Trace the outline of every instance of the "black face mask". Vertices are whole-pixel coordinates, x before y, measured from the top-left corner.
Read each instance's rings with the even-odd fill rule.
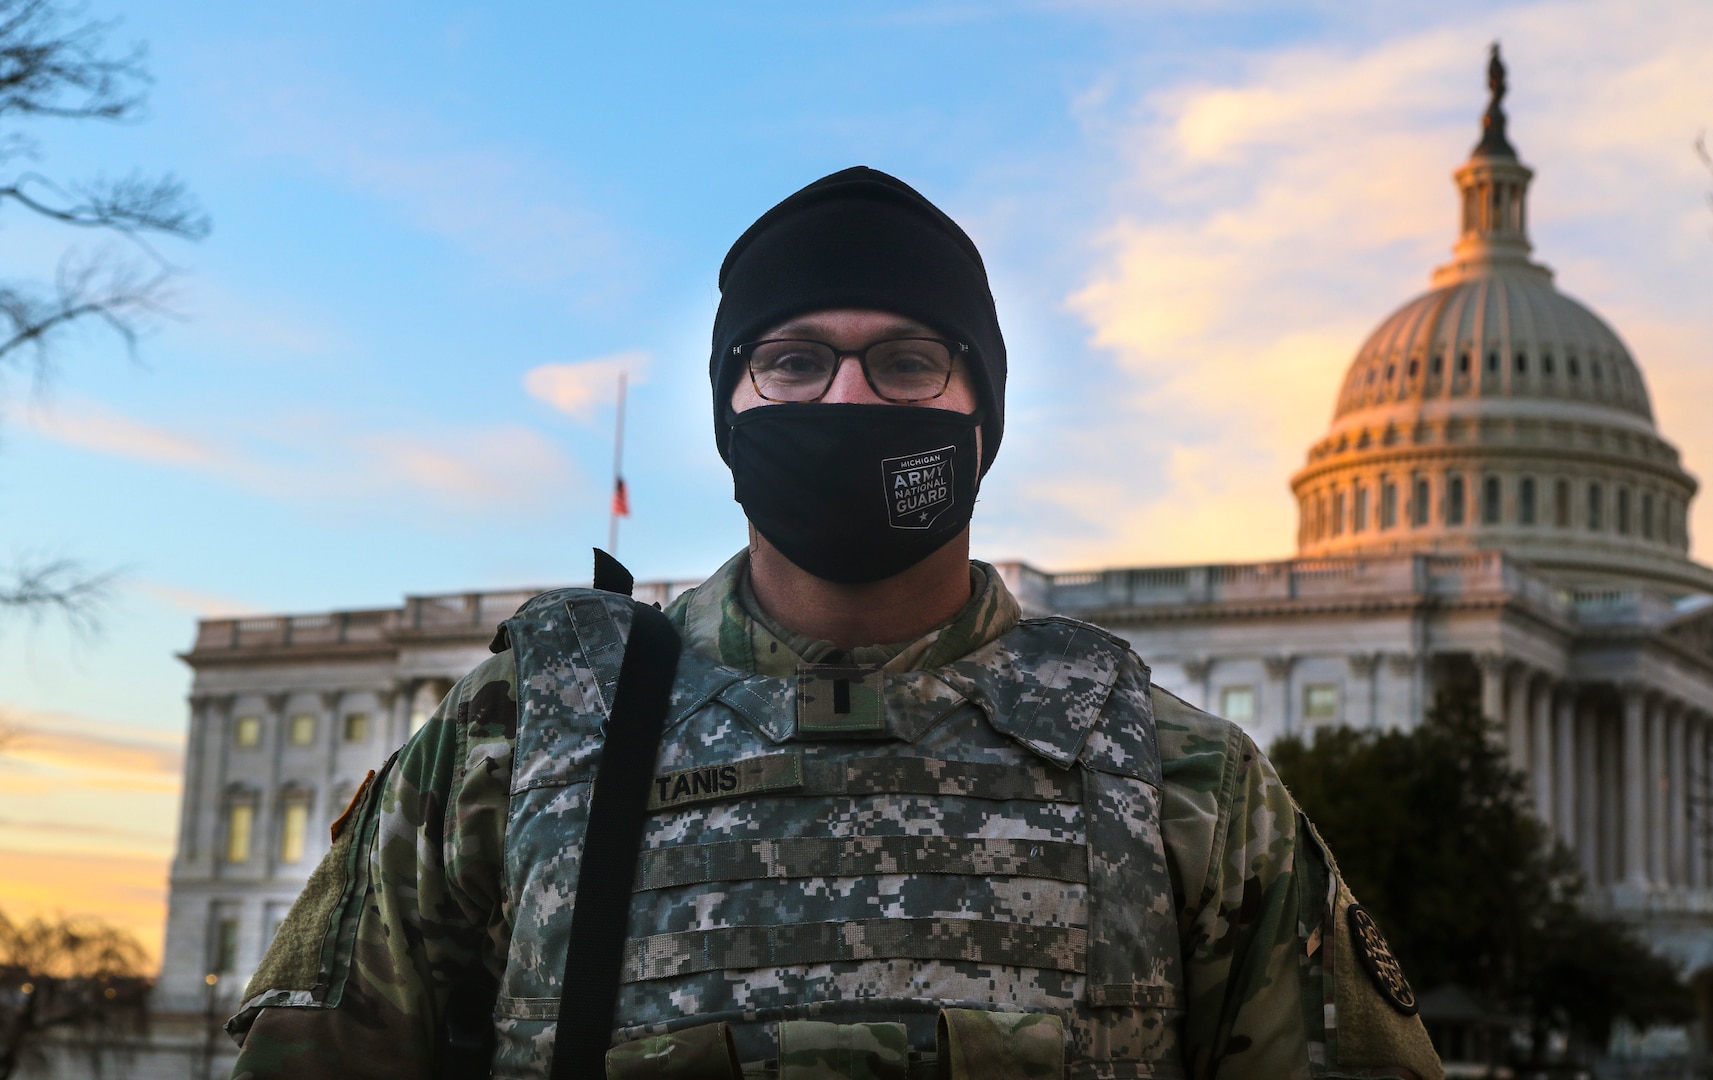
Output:
[[[975,438],[982,416],[920,406],[806,403],[759,406],[741,413],[727,412],[731,428],[730,457],[735,497],[756,529],[791,562],[819,578],[846,584],[874,582],[901,573],[944,545],[970,523],[981,467]]]

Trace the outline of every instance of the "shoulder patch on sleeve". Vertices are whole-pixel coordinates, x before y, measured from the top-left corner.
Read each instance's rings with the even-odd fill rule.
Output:
[[[368,839],[372,837],[377,797],[399,756],[396,751],[377,773],[372,771],[343,817],[344,825],[335,824],[334,842],[305,885],[245,989],[240,1011],[227,1022],[226,1031],[241,1043],[261,1008],[274,1006],[337,1007],[343,990],[368,877]]]
[[[1414,995],[1374,922],[1341,879],[1337,880],[1332,944],[1336,1010],[1336,1063],[1355,1068],[1406,1067],[1425,1080],[1442,1080],[1444,1071],[1420,1018],[1415,1015]]]
[[[1415,1016],[1418,1010],[1416,998],[1399,964],[1373,918],[1360,904],[1352,903],[1345,908],[1348,929],[1356,955],[1362,966],[1390,1005],[1403,1016]]]

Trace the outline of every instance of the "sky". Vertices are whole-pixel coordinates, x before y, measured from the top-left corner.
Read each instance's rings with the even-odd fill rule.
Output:
[[[1326,425],[1344,368],[1383,316],[1423,290],[1455,237],[1454,170],[1477,140],[1488,43],[1501,39],[1510,69],[1510,137],[1536,175],[1529,210],[1537,258],[1617,329],[1646,373],[1659,425],[1697,475],[1713,470],[1713,431],[1700,404],[1713,397],[1713,180],[1692,147],[1713,120],[1713,8],[1703,2],[1369,3],[868,0],[864,3],[402,4],[193,5],[90,0],[116,48],[145,41],[153,80],[144,117],[126,125],[40,121],[0,133],[34,140],[33,170],[64,181],[140,170],[181,176],[212,218],[207,240],[158,245],[180,273],[170,314],[153,322],[135,355],[94,326],[62,339],[49,378],[0,369],[0,563],[64,556],[118,575],[96,631],[17,618],[0,623],[0,714],[24,734],[0,759],[0,911],[90,913],[125,926],[159,951],[191,672],[179,659],[200,616],[394,606],[406,595],[587,581],[590,547],[605,544],[617,373],[630,380],[624,471],[631,498],[617,553],[641,579],[702,577],[743,543],[743,520],[712,442],[706,361],[720,258],[749,221],[804,182],[856,163],[898,174],[960,220],[985,254],[1011,359],[1005,442],[975,515],[974,553],[1054,569],[1290,557],[1296,520],[1287,480]],[[96,246],[0,204],[5,277],[50,276],[66,249]],[[1691,527],[1713,537],[1713,501],[1700,500]]]

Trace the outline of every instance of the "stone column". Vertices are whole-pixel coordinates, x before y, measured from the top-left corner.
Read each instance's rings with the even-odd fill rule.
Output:
[[[423,680],[416,678],[403,678],[394,681],[391,694],[393,706],[388,733],[390,744],[394,749],[400,746],[410,737],[410,718],[416,695]]]
[[[1663,703],[1650,695],[1646,700],[1645,712],[1647,733],[1646,781],[1647,806],[1647,862],[1649,877],[1657,885],[1667,884],[1668,783],[1665,711]]]
[[[1533,760],[1539,749],[1530,747],[1530,687],[1533,680],[1532,672],[1520,663],[1512,667],[1508,683],[1508,701],[1506,707],[1506,732],[1512,767],[1522,771],[1530,778],[1532,788],[1534,775]]]
[[[1483,718],[1497,726],[1500,733],[1507,731],[1504,707],[1504,682],[1506,661],[1500,653],[1484,653],[1476,657],[1481,677],[1481,704]]]
[[[1346,714],[1348,726],[1361,729],[1373,729],[1381,726],[1377,705],[1376,673],[1378,668],[1378,653],[1358,653],[1347,656],[1350,675],[1350,703]]]
[[[1623,687],[1622,741],[1623,797],[1623,832],[1619,850],[1622,881],[1645,888],[1649,883],[1647,814],[1648,806],[1647,785],[1650,774],[1646,762],[1647,740],[1645,698],[1641,687],[1631,684]]]
[[[318,792],[312,793],[309,814],[308,843],[306,847],[306,859],[313,865],[323,853],[322,838],[328,838],[328,827],[340,808],[327,808],[329,794],[335,782],[335,773],[338,748],[344,736],[340,722],[340,708],[344,695],[344,691],[334,690],[321,692],[320,700],[323,710],[325,730],[320,741],[322,760],[322,774]]]
[[[1272,727],[1270,735],[1292,734],[1294,730],[1293,718],[1291,677],[1294,658],[1287,655],[1264,658],[1264,665],[1267,677],[1267,709],[1262,718],[1263,724]]]
[[[1604,757],[1600,743],[1603,734],[1590,704],[1578,707],[1572,687],[1570,691],[1571,710],[1577,729],[1577,806],[1576,811],[1578,842],[1577,848],[1584,871],[1591,882],[1599,883],[1605,880],[1601,857],[1602,841],[1601,832],[1616,816],[1616,808],[1608,801],[1601,780],[1600,762]]]
[[[1555,824],[1554,773],[1554,756],[1555,744],[1552,731],[1552,690],[1550,681],[1543,677],[1535,680],[1530,742],[1531,786],[1537,814],[1542,821],[1550,827]]]
[[[1688,866],[1687,804],[1685,718],[1681,703],[1672,702],[1666,715],[1667,731],[1667,782],[1669,844],[1665,870],[1671,884],[1681,887],[1689,885]]]
[[[1708,887],[1707,866],[1708,818],[1706,761],[1708,745],[1705,715],[1692,711],[1687,714],[1687,769],[1684,796],[1686,804],[1686,834],[1689,884],[1693,889],[1704,889]]]
[[[213,705],[212,695],[196,694],[189,698],[189,720],[186,740],[181,795],[181,815],[176,862],[182,865],[196,861],[198,847],[198,812],[200,791],[205,771],[205,741]]]
[[[1214,662],[1211,658],[1197,658],[1184,661],[1183,667],[1189,684],[1187,690],[1192,696],[1192,703],[1210,713],[1215,711],[1211,698],[1211,673]]]
[[[1554,724],[1555,746],[1554,819],[1560,839],[1574,850],[1578,842],[1577,800],[1578,794],[1577,731],[1573,689],[1566,684],[1558,687]]]
[[[1421,702],[1422,682],[1421,673],[1422,663],[1420,653],[1392,653],[1386,657],[1388,677],[1394,688],[1394,701],[1399,702],[1396,714],[1401,729],[1410,730],[1420,725],[1425,715]]]

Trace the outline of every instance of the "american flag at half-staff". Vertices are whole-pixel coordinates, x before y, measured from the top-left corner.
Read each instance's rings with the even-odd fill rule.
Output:
[[[622,455],[626,390],[626,373],[621,371],[619,375],[619,385],[615,420],[614,483],[612,499],[610,507],[608,553],[616,557],[619,518],[630,516],[627,487],[622,476]]]

